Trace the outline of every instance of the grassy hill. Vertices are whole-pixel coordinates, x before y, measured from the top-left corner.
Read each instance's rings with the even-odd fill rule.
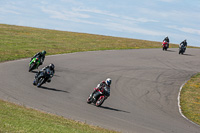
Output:
[[[67,53],[85,51],[105,50],[112,49],[130,49],[153,48],[161,48],[161,42],[157,42],[141,40],[125,38],[105,36],[99,35],[80,33],[62,31],[43,29],[27,27],[10,25],[0,24],[0,62],[9,60],[13,60],[21,58],[31,57],[32,56],[39,51],[45,50],[47,51],[47,55]],[[179,47],[174,44],[170,44],[170,47]]]

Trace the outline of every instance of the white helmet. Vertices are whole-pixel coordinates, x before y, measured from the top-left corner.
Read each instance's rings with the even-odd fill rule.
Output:
[[[106,83],[109,87],[111,84],[111,79],[109,78],[106,79]]]

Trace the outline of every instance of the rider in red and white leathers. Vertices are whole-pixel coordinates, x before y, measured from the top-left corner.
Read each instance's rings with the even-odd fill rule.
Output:
[[[164,42],[165,40],[168,44],[167,43],[167,48],[169,48],[169,40],[168,36],[166,36],[163,41]]]
[[[95,91],[96,93],[99,88],[100,90],[103,89],[105,90],[103,92],[105,96],[109,97],[110,95],[110,91],[111,79],[109,78],[107,78],[106,81],[102,81],[102,82],[98,84],[96,88],[90,96],[91,98],[95,93]]]

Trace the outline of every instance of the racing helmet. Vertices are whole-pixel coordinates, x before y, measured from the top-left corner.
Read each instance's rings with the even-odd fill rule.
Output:
[[[111,84],[111,79],[109,78],[106,79],[106,83],[109,87]]]
[[[50,63],[52,64],[49,64],[49,68],[52,70],[54,70],[55,67],[54,64]]]
[[[46,53],[46,51],[44,49],[42,52],[42,55],[45,55]]]

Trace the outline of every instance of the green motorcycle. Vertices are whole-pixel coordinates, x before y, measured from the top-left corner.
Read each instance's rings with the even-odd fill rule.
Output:
[[[39,67],[41,61],[40,58],[36,57],[34,58],[33,58],[29,64],[29,72]]]

